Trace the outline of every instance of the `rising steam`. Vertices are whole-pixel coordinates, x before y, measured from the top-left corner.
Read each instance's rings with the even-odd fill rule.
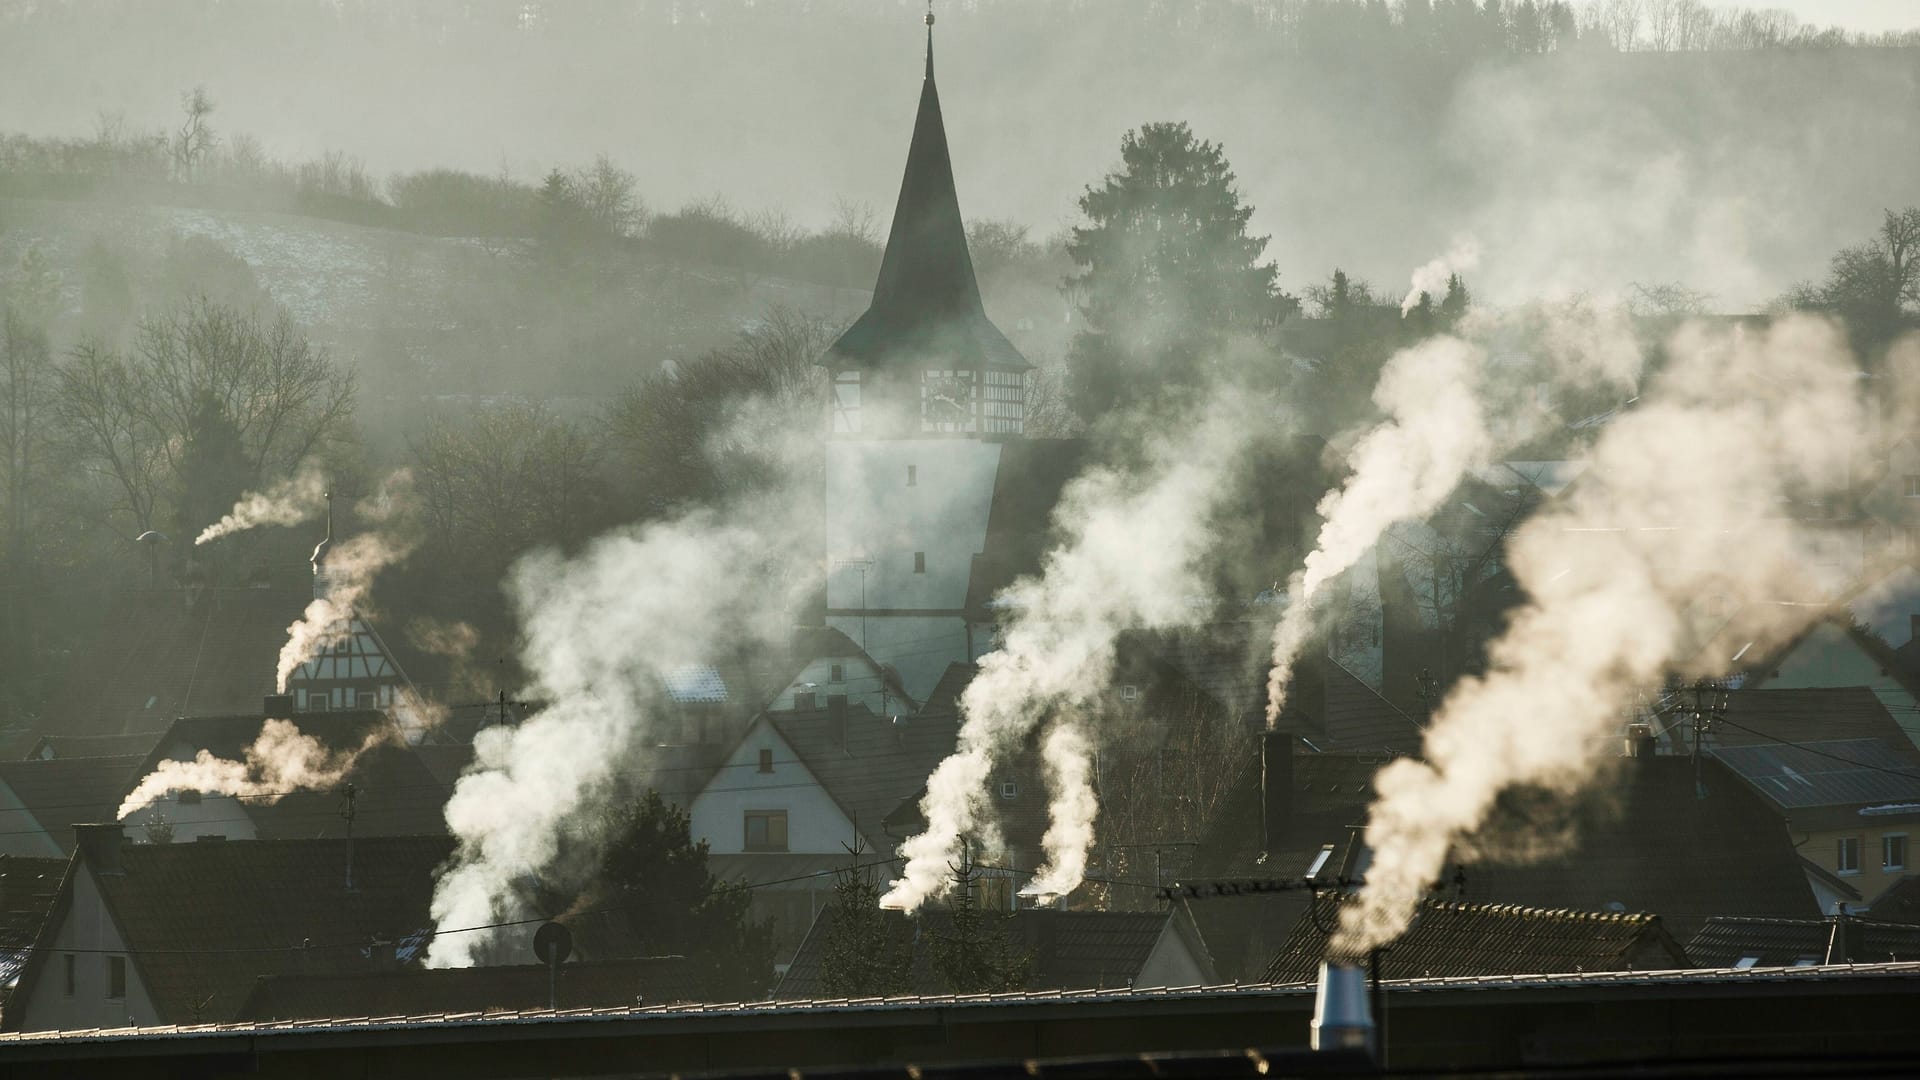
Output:
[[[1466,273],[1478,267],[1480,251],[1478,243],[1470,237],[1458,239],[1447,253],[1437,257],[1415,270],[1411,278],[1410,288],[1403,301],[1401,312],[1403,317],[1419,304],[1422,295],[1437,296],[1444,293],[1452,275]]]
[[[1314,629],[1317,604],[1325,587],[1361,560],[1395,522],[1426,518],[1455,487],[1468,468],[1486,459],[1493,449],[1481,400],[1485,357],[1483,350],[1455,338],[1441,336],[1396,353],[1383,370],[1373,397],[1388,417],[1358,441],[1348,459],[1352,472],[1344,486],[1324,496],[1317,510],[1324,522],[1313,550],[1289,582],[1287,607],[1274,632],[1267,714],[1269,727],[1276,723],[1284,704],[1293,665]]]
[[[552,552],[530,556],[515,567],[508,584],[525,632],[523,661],[533,678],[530,695],[550,704],[518,727],[488,727],[474,740],[475,762],[457,784],[444,812],[459,847],[437,882],[431,909],[438,930],[428,962],[434,967],[469,966],[487,948],[488,936],[452,932],[526,914],[514,882],[529,874],[549,874],[563,850],[576,859],[596,849],[599,810],[617,781],[645,765],[635,758],[657,736],[661,673],[711,660],[711,650],[775,642],[804,583],[761,573],[784,537],[761,504],[753,529],[704,514],[603,536],[572,561]]]
[[[293,722],[283,719],[268,719],[240,762],[217,757],[203,748],[192,761],[166,760],[142,780],[117,809],[116,819],[124,819],[172,792],[191,791],[273,802],[297,791],[325,790],[340,785],[363,754],[394,739],[395,731],[387,725],[378,725],[356,746],[333,751],[311,735],[303,734]]]
[[[906,866],[882,903],[913,911],[945,890],[966,839],[992,837],[986,788],[994,762],[1043,724],[1052,724],[1040,745],[1051,788],[1044,864],[1026,891],[1066,894],[1081,883],[1096,807],[1087,760],[1089,742],[1074,718],[1105,688],[1114,660],[1116,637],[1128,628],[1168,628],[1193,624],[1209,615],[1193,601],[1206,592],[1201,563],[1213,538],[1208,521],[1230,492],[1231,467],[1260,423],[1240,398],[1224,396],[1209,403],[1191,425],[1148,446],[1140,469],[1102,468],[1076,479],[1066,490],[1053,520],[1065,539],[1045,557],[1040,577],[1022,579],[1000,594],[1001,605],[1011,611],[999,648],[985,656],[959,702],[964,717],[957,750],[934,770],[921,803],[928,828],[905,843]]]
[[[265,490],[246,493],[220,521],[207,527],[193,542],[202,545],[235,533],[266,525],[291,526],[307,521],[319,513],[326,488],[326,479],[319,469],[310,466],[302,468],[294,477],[281,480]]]
[[[276,688],[283,694],[295,669],[350,632],[352,616],[361,613],[377,573],[409,556],[418,543],[419,535],[411,519],[411,474],[404,469],[389,476],[373,496],[360,502],[355,510],[367,529],[346,540],[333,542],[318,573],[324,574],[324,593],[309,603],[300,619],[288,627],[288,639],[281,649],[276,667]]]
[[[1508,562],[1529,599],[1491,650],[1489,673],[1457,684],[1437,712],[1420,761],[1401,760],[1381,771],[1366,837],[1374,855],[1359,902],[1344,914],[1336,948],[1361,951],[1396,938],[1457,844],[1480,827],[1501,791],[1520,784],[1573,794],[1591,778],[1591,741],[1616,729],[1631,695],[1673,672],[1690,677],[1722,674],[1731,657],[1705,654],[1687,622],[1689,607],[1713,597],[1736,613],[1728,633],[1761,649],[1786,638],[1822,609],[1780,601],[1824,598],[1835,583],[1810,580],[1829,538],[1780,514],[1783,504],[1843,490],[1847,481],[1854,433],[1870,430],[1855,368],[1838,331],[1825,322],[1795,317],[1758,334],[1684,329],[1670,345],[1671,365],[1640,404],[1612,422],[1593,449],[1590,468],[1560,501],[1526,523],[1509,543]]]

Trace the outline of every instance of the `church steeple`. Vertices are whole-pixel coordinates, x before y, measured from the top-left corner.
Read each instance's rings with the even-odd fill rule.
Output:
[[[913,134],[883,260],[869,309],[834,345],[823,362],[829,366],[867,368],[914,362],[938,356],[945,368],[1025,370],[1031,366],[986,317],[968,248],[964,221],[960,212],[933,66],[932,14],[929,10],[925,72]]]

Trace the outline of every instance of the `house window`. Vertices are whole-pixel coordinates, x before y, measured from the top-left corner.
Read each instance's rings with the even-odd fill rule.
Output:
[[[771,811],[746,811],[745,816],[745,830],[744,849],[751,852],[784,852],[788,849],[787,812],[783,810]]]
[[[836,373],[833,386],[833,405],[832,428],[835,434],[854,434],[860,432],[861,376],[859,371],[842,371]]]
[[[913,572],[917,574],[921,574],[925,573],[926,567],[926,559],[925,552],[914,552],[914,567]]]
[[[1920,474],[1907,474],[1905,478],[1905,495],[1909,498],[1920,498]]]
[[[830,681],[834,683],[840,683],[845,681],[844,674],[844,666],[839,664],[833,664],[830,669]]]
[[[122,956],[109,956],[108,960],[107,998],[116,1000],[124,999],[126,995],[126,958]]]
[[[917,486],[917,466],[910,464],[906,466],[906,486]]]
[[[817,709],[815,693],[809,691],[795,693],[793,699],[793,708],[797,711],[808,711]]]
[[[1882,836],[1883,850],[1883,871],[1900,871],[1906,868],[1908,847],[1906,834],[1891,834]]]
[[[328,711],[328,702],[326,697],[320,694],[316,694],[308,700],[308,706],[307,711],[314,712],[324,712]]]
[[[1860,870],[1860,839],[1856,837],[1843,837],[1838,840],[1836,871],[1841,874],[1858,874]]]
[[[76,954],[68,953],[63,956],[64,966],[64,996],[69,997],[75,996],[77,986],[76,963]]]
[[[984,374],[984,430],[989,433],[1021,434],[1024,426],[1024,373],[988,370]]]
[[[1121,697],[1123,701],[1133,701],[1137,699],[1139,695],[1139,690],[1136,684],[1126,684],[1121,687]]]
[[[758,751],[758,773],[769,774],[773,772],[773,750],[764,748]]]
[[[1001,794],[1003,799],[1015,799],[1018,795],[1018,782],[1009,780],[1002,783],[1001,788]]]
[[[378,698],[375,692],[361,691],[358,695],[358,707],[362,710],[372,710],[378,707]]]

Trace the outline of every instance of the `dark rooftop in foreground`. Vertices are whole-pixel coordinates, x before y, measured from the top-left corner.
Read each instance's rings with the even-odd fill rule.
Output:
[[[678,957],[562,963],[552,974],[551,997],[549,968],[540,964],[336,973],[268,975],[258,979],[235,1019],[239,1021],[308,1020],[416,1015],[426,1013],[485,1013],[543,1011],[555,999],[563,1009],[632,1007],[697,1000],[700,995],[686,959]]]
[[[1847,921],[1853,936],[1842,951],[1835,951],[1833,919],[1772,919],[1721,917],[1713,918],[1687,942],[1687,954],[1701,967],[1781,967],[1827,963],[1831,954],[1834,962],[1873,963],[1896,961],[1920,961],[1920,927],[1851,917]]]

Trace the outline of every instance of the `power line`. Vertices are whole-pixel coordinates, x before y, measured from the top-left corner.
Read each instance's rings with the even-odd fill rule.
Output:
[[[1856,767],[1884,773],[1920,782],[1920,775],[1867,762],[1860,761],[1751,728],[1723,717],[1717,717],[1716,721],[1778,744],[1790,746],[1807,753],[1841,762]]]

